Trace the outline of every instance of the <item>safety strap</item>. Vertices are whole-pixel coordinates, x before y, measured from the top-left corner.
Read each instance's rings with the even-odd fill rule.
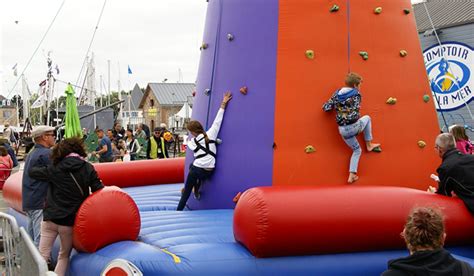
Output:
[[[216,141],[212,140],[206,141],[205,142],[206,147],[200,144],[200,141],[203,141],[201,140],[206,138],[204,137],[200,138],[202,139],[197,140],[197,138],[194,138],[194,142],[196,143],[196,148],[194,149],[194,153],[196,153],[200,150],[204,151],[204,153],[199,155],[194,158],[197,159],[210,155],[215,158],[216,158],[216,154],[209,149],[209,144],[214,143],[215,145]]]

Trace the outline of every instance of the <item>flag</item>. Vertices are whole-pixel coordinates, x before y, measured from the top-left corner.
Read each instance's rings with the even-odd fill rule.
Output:
[[[128,66],[128,74],[132,74],[132,71],[129,65]]]
[[[16,77],[18,75],[17,70],[17,63],[12,67],[13,73],[13,75]]]
[[[41,87],[46,85],[47,81],[46,79],[42,81],[39,85]]]
[[[30,108],[35,109],[33,108],[38,108],[44,106],[45,102],[46,95],[42,94],[44,95],[39,96],[36,100],[31,106]]]
[[[60,72],[60,71],[58,66],[57,63],[55,67],[56,73],[58,76]]]

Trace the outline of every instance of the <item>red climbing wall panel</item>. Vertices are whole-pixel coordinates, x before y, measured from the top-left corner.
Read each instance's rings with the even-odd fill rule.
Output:
[[[302,1],[280,0],[280,6],[275,123],[275,140],[273,185],[328,184],[346,184],[351,151],[339,135],[333,113],[324,113],[321,107],[334,91],[342,86],[347,71],[355,71],[365,78],[360,90],[363,96],[361,115],[369,114],[373,120],[374,141],[382,143],[383,152],[379,154],[363,151],[359,165],[359,180],[356,185],[380,185],[403,186],[424,189],[433,182],[428,176],[434,172],[440,161],[433,149],[435,138],[439,131],[433,102],[423,102],[423,95],[430,91],[424,66],[413,13],[405,14],[403,10],[411,7],[409,0],[387,0],[349,1],[348,7],[345,1],[337,3],[340,8],[338,12],[328,12],[335,1]],[[315,59],[307,59],[304,52],[309,49],[315,52]],[[304,150],[307,145],[313,145],[317,152],[307,154]],[[389,105],[384,102],[390,97],[398,98],[396,105]],[[360,50],[368,52],[369,60],[363,60],[359,54]],[[422,139],[428,145],[421,150],[416,143]],[[399,50],[407,50],[408,56],[400,57]],[[375,7],[383,7],[380,14],[374,14]],[[362,134],[359,140],[363,146]]]

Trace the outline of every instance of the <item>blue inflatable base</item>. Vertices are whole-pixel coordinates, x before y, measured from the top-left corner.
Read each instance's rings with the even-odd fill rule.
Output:
[[[389,260],[409,255],[406,250],[397,250],[373,252],[361,252],[340,254],[267,258],[256,258],[244,247],[235,241],[232,228],[233,210],[204,210],[188,212],[174,211],[179,201],[182,184],[173,184],[128,188],[124,189],[136,202],[140,211],[142,226],[138,241],[124,241],[109,245],[92,254],[72,252],[69,275],[100,275],[104,268],[114,259],[121,258],[132,262],[146,275],[240,275],[380,275],[386,268]],[[448,248],[457,258],[465,261],[474,266],[474,246]],[[9,213],[16,217],[19,225],[26,227],[26,216],[11,209]],[[57,257],[58,243],[53,254]]]

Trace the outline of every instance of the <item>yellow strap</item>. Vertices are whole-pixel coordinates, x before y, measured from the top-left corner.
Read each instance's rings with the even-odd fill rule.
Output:
[[[176,255],[172,253],[165,249],[161,249],[163,252],[173,257],[173,261],[176,263],[181,263],[181,259]]]

